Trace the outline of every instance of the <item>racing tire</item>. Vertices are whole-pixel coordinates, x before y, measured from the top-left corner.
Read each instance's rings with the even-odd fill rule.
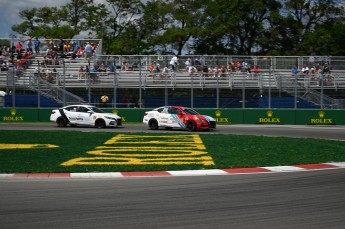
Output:
[[[67,120],[65,118],[61,117],[59,117],[56,122],[58,127],[66,127],[67,125]]]
[[[158,123],[156,119],[151,119],[148,124],[149,128],[152,130],[157,130],[159,126],[158,127]]]
[[[97,119],[95,122],[95,126],[98,128],[105,128],[106,126],[105,121],[102,119]]]
[[[194,121],[188,121],[186,125],[187,130],[190,131],[195,131],[196,129],[196,125]]]

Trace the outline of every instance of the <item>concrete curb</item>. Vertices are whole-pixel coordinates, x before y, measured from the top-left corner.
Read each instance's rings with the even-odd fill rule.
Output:
[[[164,171],[142,172],[106,172],[78,173],[24,173],[4,174],[0,174],[0,178],[7,178],[11,177],[20,178],[110,178],[133,177],[154,177],[187,176],[199,176],[222,175],[249,174],[258,173],[266,173],[289,172],[306,171],[317,170],[334,169],[345,168],[345,162],[336,162],[332,163],[310,164],[301,165],[287,166],[262,167],[244,168],[213,169],[207,170],[194,170],[172,171]]]

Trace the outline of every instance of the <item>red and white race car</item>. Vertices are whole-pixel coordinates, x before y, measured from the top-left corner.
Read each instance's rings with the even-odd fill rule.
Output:
[[[163,106],[165,107],[160,107],[144,113],[143,123],[148,125],[150,129],[155,130],[160,127],[164,127],[167,129],[177,128],[181,128],[186,129],[190,131],[199,130],[211,130],[216,128],[216,121],[212,117],[204,115],[200,115],[199,113],[194,110],[190,108],[178,106]]]

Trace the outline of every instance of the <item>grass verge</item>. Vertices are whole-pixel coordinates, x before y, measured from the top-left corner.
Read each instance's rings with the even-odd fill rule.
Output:
[[[65,131],[0,131],[1,136],[0,145],[0,173],[39,173],[62,172],[113,172],[146,171],[184,170],[201,169],[228,168],[237,168],[263,166],[292,165],[300,164],[334,162],[345,161],[345,142],[329,140],[276,137],[206,134],[198,135],[197,133],[175,134],[120,133]],[[77,164],[63,165],[81,157],[86,164]],[[48,148],[46,144],[59,146],[54,148]]]

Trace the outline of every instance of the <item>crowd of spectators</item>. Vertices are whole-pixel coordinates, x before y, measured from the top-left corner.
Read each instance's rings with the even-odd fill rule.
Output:
[[[318,86],[322,83],[326,85],[330,84],[332,81],[332,77],[331,70],[330,66],[328,62],[323,62],[325,63],[315,63],[308,65],[310,64],[303,64],[303,67],[299,70],[296,64],[293,64],[291,68],[291,73],[294,78],[302,78],[307,79],[311,81],[316,81]]]

